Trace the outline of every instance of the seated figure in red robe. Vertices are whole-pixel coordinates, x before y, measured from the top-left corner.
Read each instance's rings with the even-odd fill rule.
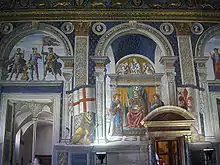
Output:
[[[135,86],[136,87],[131,87],[128,92],[129,102],[128,112],[126,116],[126,126],[129,128],[140,128],[142,127],[141,123],[140,123],[146,114],[145,115],[147,105],[146,102],[147,102],[146,95],[147,97],[145,90],[144,91],[141,87]]]

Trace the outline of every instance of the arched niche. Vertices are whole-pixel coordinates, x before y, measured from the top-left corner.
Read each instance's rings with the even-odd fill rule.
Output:
[[[5,36],[1,41],[1,45],[0,49],[2,53],[1,54],[1,58],[7,58],[7,57],[10,53],[12,49],[15,45],[18,42],[23,38],[30,35],[39,33],[43,33],[54,36],[55,37],[63,43],[65,47],[65,54],[62,56],[73,56],[73,50],[71,44],[69,40],[62,31],[55,27],[51,25],[43,23],[39,23],[38,25],[34,26],[33,24],[29,23],[25,24],[24,24],[15,29],[9,36]]]
[[[30,58],[30,54],[33,52],[32,48],[37,48],[37,53],[48,52],[48,47],[53,47],[53,51],[59,56],[73,56],[73,50],[70,42],[66,36],[57,28],[47,24],[41,23],[37,25],[31,24],[32,23],[28,23],[22,25],[17,28],[8,36],[2,39],[0,49],[2,53],[1,58],[7,61],[8,60],[17,52],[17,48],[21,48],[22,51],[24,51],[24,58],[26,61],[26,65],[28,65],[28,62]],[[42,80],[44,79],[44,75],[45,55],[42,59],[37,61],[39,61],[38,65],[39,79]],[[5,66],[4,74],[3,75],[2,79],[6,79],[6,80],[10,79],[8,71],[6,70],[7,66]],[[45,79],[48,80],[54,80],[54,76],[50,74],[48,74],[49,76]],[[63,62],[59,57],[58,61],[61,68],[63,66]],[[58,75],[58,79],[63,80],[62,76]],[[28,77],[30,78],[31,77],[30,72],[28,72]],[[21,75],[18,79],[22,80]],[[16,77],[14,76],[13,75],[12,80]],[[6,64],[8,65],[10,62]],[[36,75],[33,77],[37,77]],[[36,74],[35,71],[34,74]]]
[[[122,36],[130,34],[139,34],[150,38],[160,47],[162,51],[165,56],[174,56],[174,53],[171,45],[165,36],[158,30],[148,25],[140,23],[132,22],[128,23],[125,23],[115,26],[106,32],[100,39],[97,45],[95,52],[95,56],[105,56],[108,48],[114,41],[116,39]]]
[[[216,26],[211,27],[206,30],[199,38],[196,44],[195,53],[195,57],[209,57],[206,63],[207,69],[207,79],[210,80],[215,80],[214,67],[213,60],[211,57],[212,52],[213,54],[214,48],[220,48],[219,43],[220,45],[220,25],[216,25]],[[217,52],[220,53],[220,51]]]

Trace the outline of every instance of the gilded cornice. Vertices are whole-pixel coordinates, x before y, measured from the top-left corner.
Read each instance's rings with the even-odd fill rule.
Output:
[[[158,21],[183,22],[192,22],[196,21],[203,22],[220,22],[220,11],[203,11],[181,10],[149,9],[150,10],[142,9],[133,10],[131,9],[73,9],[49,9],[45,10],[40,9],[36,10],[11,11],[0,12],[0,20],[8,22],[37,21],[63,21],[67,20],[76,21],[80,21],[84,20],[86,21],[90,20],[95,21],[126,21],[130,20],[147,21]]]

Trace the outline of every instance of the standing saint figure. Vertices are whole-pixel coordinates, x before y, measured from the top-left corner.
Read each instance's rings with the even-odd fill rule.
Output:
[[[220,79],[220,56],[219,49],[218,48],[214,48],[213,52],[210,53],[211,58],[213,61],[213,65],[214,69],[215,79]]]
[[[161,100],[159,95],[158,94],[154,94],[153,97],[153,102],[151,104],[150,109],[151,111],[159,107],[164,106],[164,104],[162,100]]]
[[[34,69],[36,74],[37,80],[39,80],[39,76],[38,65],[38,59],[40,59],[43,57],[40,55],[41,54],[37,52],[37,48],[32,48],[32,52],[33,51],[31,55],[30,53],[29,66],[29,67],[31,75],[31,78],[33,81],[34,77],[33,79],[33,75]]]
[[[119,94],[115,94],[113,97],[113,102],[112,100],[110,111],[109,109],[110,113],[110,123],[109,130],[108,132],[110,136],[118,136],[122,134],[122,109],[123,111],[122,106],[120,99],[120,95]]]
[[[53,47],[49,47],[48,49],[49,51],[48,53],[44,53],[44,51],[42,54],[46,55],[45,61],[45,65],[44,80],[48,72],[52,72],[53,76],[54,74],[54,76],[56,80],[56,76],[58,73],[61,77],[61,70],[62,64],[56,60],[60,57],[55,53],[53,51]]]
[[[141,123],[140,123],[146,114],[145,113],[147,109],[147,94],[145,91],[145,90],[138,86],[134,86],[129,89],[128,94],[129,103],[128,112],[126,116],[126,127],[131,128],[140,128],[142,127]]]
[[[22,73],[24,68],[26,65],[26,60],[24,58],[24,52],[25,51],[21,52],[21,48],[17,48],[17,52],[14,54],[12,58],[10,58],[9,63],[10,63],[9,66],[9,72],[11,72],[9,80],[11,80],[14,73],[16,73],[15,79],[17,80],[18,77],[20,73]]]

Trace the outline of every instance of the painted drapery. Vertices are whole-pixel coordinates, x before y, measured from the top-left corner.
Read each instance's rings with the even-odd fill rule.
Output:
[[[117,88],[116,91],[117,94],[120,94],[120,99],[123,110],[121,114],[122,115],[121,118],[123,125],[123,127],[126,127],[127,125],[127,120],[126,120],[128,112],[129,102],[128,94],[129,88]],[[142,89],[147,93],[146,101],[146,104],[149,105],[150,105],[151,102],[153,102],[153,96],[156,92],[156,88],[154,87],[146,87]],[[145,110],[144,111],[144,117],[149,111],[149,107],[147,106]],[[136,114],[137,116],[139,115],[137,114]],[[142,115],[140,114],[139,114],[140,116]]]

